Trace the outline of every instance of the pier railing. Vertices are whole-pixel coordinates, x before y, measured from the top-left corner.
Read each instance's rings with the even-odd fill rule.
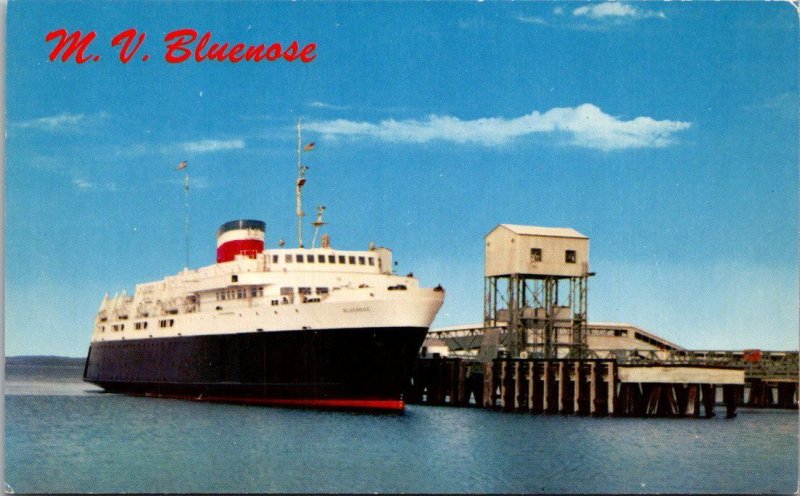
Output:
[[[753,350],[753,352],[740,351],[698,350],[646,350],[610,349],[608,350],[590,350],[590,357],[600,359],[615,359],[619,365],[630,364],[652,364],[675,365],[718,366],[744,368],[746,379],[758,379],[764,381],[797,381],[800,368],[799,352]]]
[[[800,364],[798,351],[729,350],[687,350],[669,346],[663,346],[652,349],[590,349],[588,359],[614,359],[618,364],[715,366],[744,368],[746,379],[776,382],[799,380]],[[427,336],[442,340],[450,351],[450,356],[457,356],[467,359],[477,359],[484,337],[484,329],[476,324],[449,328],[431,330]],[[640,328],[626,324],[601,325],[591,322],[588,327],[589,334],[606,332],[610,329],[620,328],[627,331],[626,335],[648,334]],[[502,346],[505,341],[505,326],[501,325],[499,341]]]

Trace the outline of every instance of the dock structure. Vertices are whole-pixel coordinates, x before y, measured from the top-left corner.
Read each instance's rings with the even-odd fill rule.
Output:
[[[527,412],[535,414],[564,414],[602,416],[672,417],[714,417],[718,394],[721,390],[727,418],[735,417],[740,403],[744,372],[741,368],[687,366],[619,365],[615,359],[530,359],[502,357],[485,364],[460,358],[432,357],[418,359],[404,398],[410,403],[430,405],[487,408],[510,412]]]
[[[430,330],[404,396],[409,403],[495,408],[504,411],[605,416],[686,417],[713,417],[720,398],[728,418],[736,417],[737,406],[798,408],[798,352],[726,351],[691,351],[631,324],[588,321],[588,279],[595,274],[589,271],[589,238],[572,229],[500,224],[485,236],[484,313],[483,323]]]

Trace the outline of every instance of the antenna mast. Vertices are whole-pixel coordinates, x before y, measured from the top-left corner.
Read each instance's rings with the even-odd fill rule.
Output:
[[[316,221],[311,224],[315,227],[314,233],[314,237],[312,241],[312,248],[315,248],[319,229],[320,227],[326,224],[322,219],[323,213],[326,209],[326,207],[322,205],[317,205],[317,217]]]
[[[301,130],[301,118],[298,117],[297,131],[298,145],[297,151],[298,155],[297,168],[298,166],[298,177],[296,183],[296,214],[298,218],[298,246],[303,249],[302,230],[302,217],[305,215],[302,209],[302,186],[306,183],[305,174],[307,167],[301,164],[302,147]]]
[[[185,266],[188,270],[189,264],[189,176],[188,167],[184,167],[185,176],[184,177],[185,203],[185,254],[186,258],[185,262]]]
[[[176,170],[184,170],[184,181],[185,203],[185,228],[184,230],[186,258],[185,263],[185,268],[188,269],[189,265],[189,178],[188,163],[185,159],[177,165]]]

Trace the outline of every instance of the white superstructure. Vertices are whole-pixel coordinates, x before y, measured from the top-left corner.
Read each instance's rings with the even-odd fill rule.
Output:
[[[121,294],[103,298],[96,320],[91,342],[199,335],[322,329],[388,327],[428,327],[443,303],[443,288],[420,288],[417,278],[392,274],[392,253],[384,247],[365,251],[343,251],[327,248],[305,249],[265,249],[259,253],[236,254],[232,260],[182,272],[159,281],[137,285],[133,295]]]

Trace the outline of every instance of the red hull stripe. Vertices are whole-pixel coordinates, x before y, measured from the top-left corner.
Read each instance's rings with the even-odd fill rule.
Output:
[[[243,254],[253,259],[257,254],[262,252],[264,248],[264,244],[263,240],[253,239],[244,239],[242,240],[232,240],[224,243],[217,248],[217,263],[227,262],[233,260],[236,255]]]
[[[345,399],[289,399],[267,398],[228,397],[212,396],[189,396],[146,394],[144,396],[154,396],[164,398],[230,403],[262,405],[313,408],[348,409],[398,411],[404,410],[405,404],[402,400]]]

